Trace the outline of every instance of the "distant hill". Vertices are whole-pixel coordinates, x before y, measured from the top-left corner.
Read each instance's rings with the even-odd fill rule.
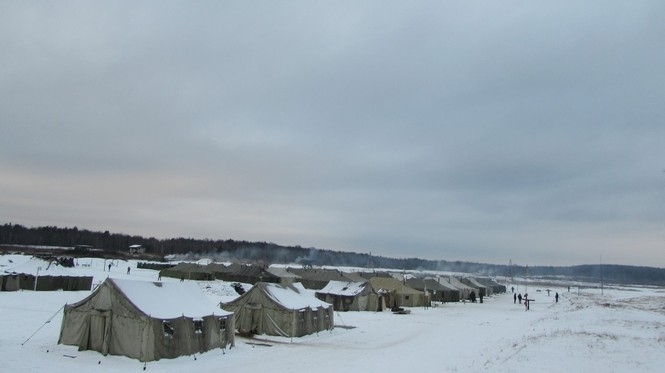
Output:
[[[274,263],[316,265],[343,266],[367,268],[387,268],[399,270],[425,270],[470,273],[491,276],[505,276],[559,278],[579,279],[584,281],[599,282],[602,278],[605,283],[654,285],[665,286],[665,269],[661,268],[617,265],[584,265],[564,267],[539,266],[531,267],[516,265],[500,265],[458,261],[430,260],[415,258],[391,258],[363,253],[346,252],[296,246],[284,246],[273,243],[231,240],[205,240],[186,238],[157,239],[152,237],[133,236],[117,233],[91,231],[77,228],[61,228],[53,226],[37,227],[27,227],[15,224],[8,223],[0,226],[0,249],[7,251],[16,250],[16,245],[35,247],[54,246],[66,248],[73,248],[77,246],[88,246],[96,250],[95,254],[117,257],[127,255],[130,245],[141,245],[146,251],[141,255],[153,260],[176,254],[195,259],[206,257],[221,261],[252,262],[266,264]]]

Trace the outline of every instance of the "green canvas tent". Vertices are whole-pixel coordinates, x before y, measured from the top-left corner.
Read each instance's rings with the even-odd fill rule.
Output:
[[[103,354],[120,355],[137,359],[144,362],[204,352],[216,348],[223,348],[234,345],[234,315],[227,311],[221,310],[208,300],[196,283],[131,281],[108,278],[87,297],[79,302],[65,306],[58,343],[76,346],[81,350],[94,350]]]
[[[298,337],[319,332],[325,330],[331,330],[334,326],[333,306],[316,298],[299,283],[285,285],[259,282],[248,291],[231,302],[221,304],[222,308],[235,314],[236,328],[240,333],[251,334],[263,334],[288,337]]]
[[[394,278],[378,277],[372,277],[370,282],[374,290],[379,294],[383,294],[386,300],[386,304],[389,308],[404,307],[413,307],[430,306],[431,300],[428,293],[416,290],[405,285],[400,281]]]
[[[383,296],[377,293],[373,290],[371,285],[368,281],[360,282],[352,282],[330,281],[324,288],[315,292],[315,295],[318,299],[333,304],[335,311],[383,311],[386,307]]]

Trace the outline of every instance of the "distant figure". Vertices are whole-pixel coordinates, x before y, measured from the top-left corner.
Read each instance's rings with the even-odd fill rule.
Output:
[[[518,299],[520,304],[522,303],[522,296],[520,292],[518,295]]]
[[[546,289],[547,293],[548,298],[550,295],[550,291],[552,290],[548,289],[547,290]]]
[[[184,277],[181,277],[180,282],[184,282]]]
[[[514,287],[511,287],[511,292],[514,293]]]
[[[483,295],[481,291],[479,294],[479,302],[482,303],[483,303]]]
[[[131,268],[132,267],[128,266],[127,271],[127,275],[131,274],[130,273]]]
[[[476,296],[474,291],[471,291],[471,292],[469,296],[471,302],[475,303],[476,301]]]
[[[559,295],[557,291],[555,294],[555,302],[558,302],[559,298]]]
[[[518,294],[514,293],[513,292],[514,304],[516,304],[517,300],[517,295]]]
[[[568,292],[570,292],[570,286],[568,286]]]
[[[110,272],[112,264],[110,262],[108,265],[109,272]]]
[[[529,304],[528,293],[525,293],[524,298],[523,296],[525,308],[526,311],[530,310],[529,309]]]
[[[161,272],[159,272],[158,275],[158,281],[161,281],[162,277]]]

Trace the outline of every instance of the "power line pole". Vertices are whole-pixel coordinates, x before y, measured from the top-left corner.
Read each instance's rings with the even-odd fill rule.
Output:
[[[600,256],[600,273],[601,291],[601,295],[604,295],[603,282],[603,270],[602,257],[602,253]]]

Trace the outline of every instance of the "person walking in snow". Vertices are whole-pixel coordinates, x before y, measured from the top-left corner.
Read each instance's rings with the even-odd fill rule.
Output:
[[[522,296],[520,292],[518,295],[518,299],[520,304],[522,303]]]
[[[514,293],[513,292],[514,304],[516,304],[517,299],[517,295],[518,294]]]
[[[555,302],[559,303],[558,302],[559,298],[559,295],[557,291],[555,294]]]
[[[132,267],[128,266],[127,271],[127,275],[131,274],[130,273],[131,268]]]

